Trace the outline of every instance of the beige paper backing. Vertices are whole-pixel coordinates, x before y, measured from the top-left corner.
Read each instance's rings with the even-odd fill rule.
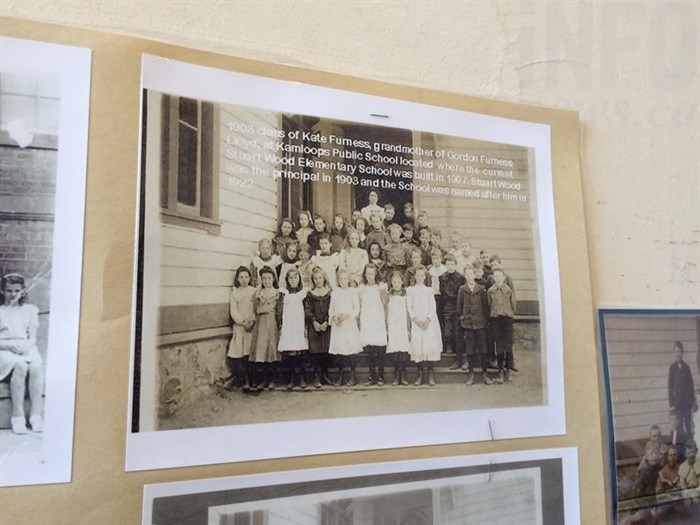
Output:
[[[558,447],[578,447],[582,524],[602,524],[607,522],[606,474],[596,344],[579,159],[579,124],[576,112],[528,106],[391,84],[218,55],[130,37],[0,17],[1,35],[83,47],[93,49],[84,252],[72,483],[1,489],[0,494],[0,523],[140,524],[143,484],[234,475],[390,461]],[[567,434],[563,436],[370,451],[130,473],[124,471],[129,372],[139,130],[141,57],[143,53],[224,69],[521,120],[550,124],[552,133],[552,161],[563,314]]]

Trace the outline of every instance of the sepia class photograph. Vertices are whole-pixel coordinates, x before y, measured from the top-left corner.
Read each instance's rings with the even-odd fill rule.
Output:
[[[215,70],[152,58],[145,63],[142,97],[139,232],[136,258],[130,435],[228,427],[227,432],[255,432],[256,425],[347,420],[404,416],[461,414],[505,410],[553,410],[543,426],[504,411],[498,429],[517,435],[517,421],[529,421],[525,434],[563,425],[560,366],[562,353],[557,264],[546,161],[548,129],[533,128],[533,134],[494,141],[400,127],[312,114],[318,97],[357,97],[318,88],[320,95],[303,97],[311,106],[288,102],[296,111],[271,108],[244,98],[288,85],[232,73],[228,85]],[[177,90],[162,90],[172,67],[192,72]],[[196,97],[192,93],[206,93],[208,72],[215,72],[220,96]],[[479,434],[494,427],[479,416],[478,430],[466,423],[458,426]],[[244,87],[235,82],[272,82],[268,88]]]
[[[528,191],[532,177],[532,157],[526,148],[300,115],[282,114],[148,91],[144,93],[145,178],[158,180],[159,234],[159,279],[157,308],[157,429],[169,429],[312,418],[543,404],[541,325],[535,210]],[[461,184],[442,174],[436,161],[420,152],[450,151],[451,164],[489,172],[489,162],[502,162],[527,196],[514,202],[427,192],[424,177],[442,178],[441,187],[461,191]],[[268,136],[277,136],[274,149],[263,144]],[[398,171],[400,184],[386,185]]]

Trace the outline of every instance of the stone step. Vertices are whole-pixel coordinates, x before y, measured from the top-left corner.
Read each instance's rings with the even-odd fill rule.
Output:
[[[436,383],[441,384],[460,384],[466,382],[469,372],[460,370],[451,370],[445,367],[433,368],[433,375]],[[411,386],[418,376],[418,372],[415,366],[409,366],[406,370],[407,380]],[[355,370],[358,378],[358,383],[363,384],[369,379],[369,373],[368,369],[363,368]],[[385,384],[390,384],[394,379],[394,371],[393,367],[385,367],[384,378]],[[497,369],[489,369],[487,373],[491,378],[495,378],[498,372]],[[337,373],[332,369],[331,374],[333,379],[337,378]],[[475,377],[480,375],[480,369],[476,369]],[[427,381],[427,372],[424,372],[424,381]],[[349,374],[346,370],[345,377]]]
[[[468,379],[468,372],[461,370],[450,370],[449,367],[436,367],[432,370],[436,384],[462,384]],[[357,384],[356,388],[362,387],[369,378],[369,371],[367,367],[356,367],[356,380]],[[414,363],[410,363],[406,368],[406,378],[411,387],[417,378],[417,368]],[[287,367],[280,367],[276,375],[276,384],[285,386],[289,377]],[[385,366],[384,373],[384,381],[385,385],[391,385],[394,379],[394,370],[393,366]],[[338,368],[330,367],[328,376],[332,383],[338,379]],[[487,368],[487,374],[491,379],[495,379],[498,374],[497,368]],[[307,369],[305,375],[306,380],[310,384],[313,380],[313,374],[311,370]],[[476,382],[481,383],[481,370],[477,367],[475,375]],[[350,373],[347,369],[343,372],[345,382],[349,377]],[[367,388],[377,388],[374,384]],[[424,378],[427,382],[427,372]]]
[[[456,358],[455,354],[449,353],[442,353],[440,360],[433,363],[434,368],[450,368],[455,362]],[[368,357],[364,352],[355,356],[356,358],[356,366],[358,370],[361,368],[368,366]],[[392,366],[393,358],[394,360],[393,354],[386,354],[384,358],[385,367]],[[417,365],[409,360],[406,362],[408,367],[414,367]],[[338,356],[330,356],[331,363],[335,363]],[[281,365],[283,368],[285,365],[284,360]]]

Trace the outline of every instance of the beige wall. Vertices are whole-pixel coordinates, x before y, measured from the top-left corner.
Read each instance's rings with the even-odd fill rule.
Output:
[[[581,158],[595,302],[622,305],[691,305],[700,303],[699,271],[698,122],[698,5],[694,2],[493,2],[344,2],[292,1],[286,2],[206,1],[145,2],[4,0],[0,6],[1,15],[57,22],[148,37],[234,55],[479,96],[579,110],[582,123]]]

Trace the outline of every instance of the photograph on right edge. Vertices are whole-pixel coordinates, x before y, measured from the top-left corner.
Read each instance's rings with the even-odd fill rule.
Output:
[[[697,430],[700,425],[698,406],[700,383],[700,353],[697,346],[700,336],[700,310],[658,310],[600,309],[599,314],[604,379],[607,396],[610,466],[613,495],[613,517],[618,525],[695,524],[700,522],[700,463],[697,459]]]

